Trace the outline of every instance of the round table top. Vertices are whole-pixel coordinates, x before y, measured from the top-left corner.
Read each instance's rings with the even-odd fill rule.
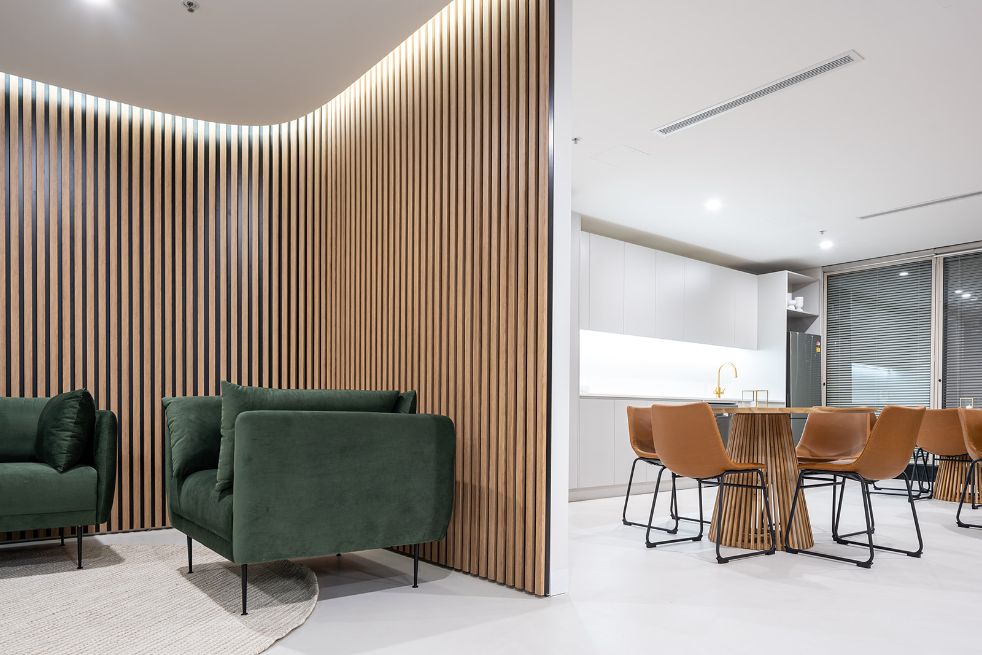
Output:
[[[763,407],[737,406],[735,407],[714,407],[712,411],[716,414],[808,414],[823,411],[829,411],[824,407]],[[872,413],[876,411],[873,407],[850,407],[848,408],[836,408],[836,411],[864,413]]]

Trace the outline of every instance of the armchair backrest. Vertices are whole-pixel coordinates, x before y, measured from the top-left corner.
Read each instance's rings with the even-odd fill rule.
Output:
[[[50,398],[44,397],[18,398],[0,397],[0,462],[23,462],[36,461],[35,448],[39,416]],[[88,444],[80,462],[91,466],[94,462],[97,437],[102,431],[110,430],[115,440],[115,419],[109,410],[97,410],[92,440]]]
[[[5,398],[0,398],[0,462],[25,462],[34,460],[35,444],[39,417],[48,399],[44,398]]]

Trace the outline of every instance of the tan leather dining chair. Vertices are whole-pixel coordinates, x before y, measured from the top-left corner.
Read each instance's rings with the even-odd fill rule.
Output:
[[[871,408],[867,413],[861,409],[821,407],[815,409],[807,418],[802,436],[796,448],[796,456],[799,463],[827,462],[858,457],[864,448],[877,417]]]
[[[919,557],[923,551],[923,542],[915,506],[910,478],[906,471],[925,412],[925,408],[914,408],[887,406],[880,415],[861,454],[855,458],[819,463],[798,463],[799,474],[788,518],[788,531],[796,511],[799,497],[804,487],[804,481],[812,474],[830,474],[834,480],[841,479],[842,487],[837,514],[841,514],[842,495],[844,495],[846,480],[853,480],[859,483],[863,502],[866,529],[848,534],[837,534],[837,520],[833,520],[833,538],[837,543],[868,547],[869,554],[867,560],[858,560],[815,551],[786,548],[789,553],[802,553],[856,564],[867,569],[872,565],[875,549],[902,553],[912,557]],[[899,476],[904,478],[918,542],[917,550],[910,551],[879,545],[873,542],[873,517],[869,486],[876,481],[892,479]],[[845,539],[858,534],[866,534],[867,543]]]
[[[932,497],[934,488],[930,473],[932,460],[936,463],[939,460],[963,460],[967,457],[958,407],[949,409],[927,409],[918,434],[914,456],[914,474],[917,479],[918,491],[914,496],[915,500]],[[874,483],[872,493],[892,495],[906,495],[906,490],[900,489],[882,488]]]
[[[968,528],[982,528],[982,524],[965,523],[961,519],[961,513],[970,486],[975,478],[976,467],[982,462],[982,409],[958,409],[960,420],[962,427],[964,445],[970,460],[956,516],[956,522],[959,527]]]
[[[651,520],[646,524],[627,520],[627,512],[636,469],[639,461],[659,468],[654,494],[656,499],[660,489],[661,479],[665,469],[656,452],[652,436],[650,410],[647,408],[628,406],[627,413],[630,444],[636,456],[632,465],[622,512],[622,523],[627,526],[638,526],[651,528],[675,534],[679,523],[676,510],[676,497],[675,478],[672,479],[671,514],[676,523],[673,529],[651,526]]]
[[[648,523],[633,522],[627,519],[627,512],[637,465],[642,462],[659,468],[653,499],[654,503],[660,490],[661,479],[665,469],[655,450],[651,426],[651,408],[627,406],[628,430],[630,443],[636,457],[632,465],[622,513],[622,523],[627,526],[636,526],[645,527],[673,534],[677,533],[679,521],[706,522],[701,515],[698,519],[679,515],[677,511],[677,500],[676,475],[672,474],[670,517],[676,522],[672,528],[659,527],[651,525],[650,516]]]
[[[695,479],[699,484],[700,517],[702,513],[701,487],[705,481],[715,481],[718,487],[716,522],[716,558],[719,563],[761,554],[769,555],[775,552],[775,537],[767,487],[762,463],[735,463],[725,450],[712,409],[706,402],[680,405],[653,405],[650,411],[655,448],[663,465],[675,475]],[[723,498],[727,488],[751,488],[760,490],[763,498],[770,545],[768,549],[727,557],[722,556],[720,543],[723,532]],[[755,474],[758,484],[731,482],[726,477],[736,473]],[[668,540],[652,544],[646,535],[647,547],[688,540],[698,541],[702,536],[702,522],[696,538]],[[654,501],[650,512],[653,517],[655,507]]]

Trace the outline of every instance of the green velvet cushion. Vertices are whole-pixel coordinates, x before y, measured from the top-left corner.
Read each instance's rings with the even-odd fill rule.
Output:
[[[47,402],[38,419],[35,455],[37,459],[48,464],[60,472],[64,472],[79,463],[86,452],[93,433],[95,420],[95,406],[91,395],[84,388],[59,394]]]
[[[230,491],[216,491],[215,482],[216,471],[211,469],[199,471],[188,476],[181,484],[180,493],[180,512],[186,518],[227,541],[232,542],[232,517],[233,499]]]
[[[219,453],[216,488],[220,491],[232,489],[233,474],[235,422],[239,414],[253,410],[341,411],[390,413],[394,411],[399,397],[398,391],[325,390],[285,390],[242,386],[223,381],[221,385],[221,444]]]
[[[179,481],[193,473],[208,469],[215,470],[217,466],[221,441],[221,425],[222,403],[221,397],[209,397],[164,397],[163,402],[167,433],[169,437],[172,461],[172,473]]]
[[[47,402],[47,398],[8,398],[2,397],[0,401],[0,462],[27,461],[34,461],[37,435],[38,419]]]
[[[399,395],[394,412],[405,414],[417,414],[417,393],[414,391],[409,391],[398,394]]]
[[[23,515],[81,511],[95,511],[97,473],[94,467],[82,465],[60,473],[44,462],[9,462],[0,464],[0,515]]]

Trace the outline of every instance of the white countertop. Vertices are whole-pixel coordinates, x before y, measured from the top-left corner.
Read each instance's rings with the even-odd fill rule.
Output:
[[[729,397],[717,398],[713,396],[702,397],[688,396],[646,395],[618,393],[590,392],[581,392],[579,397],[584,398],[609,399],[624,399],[628,400],[639,399],[650,400],[704,402],[717,403],[729,403],[736,404],[743,401],[737,397]]]

